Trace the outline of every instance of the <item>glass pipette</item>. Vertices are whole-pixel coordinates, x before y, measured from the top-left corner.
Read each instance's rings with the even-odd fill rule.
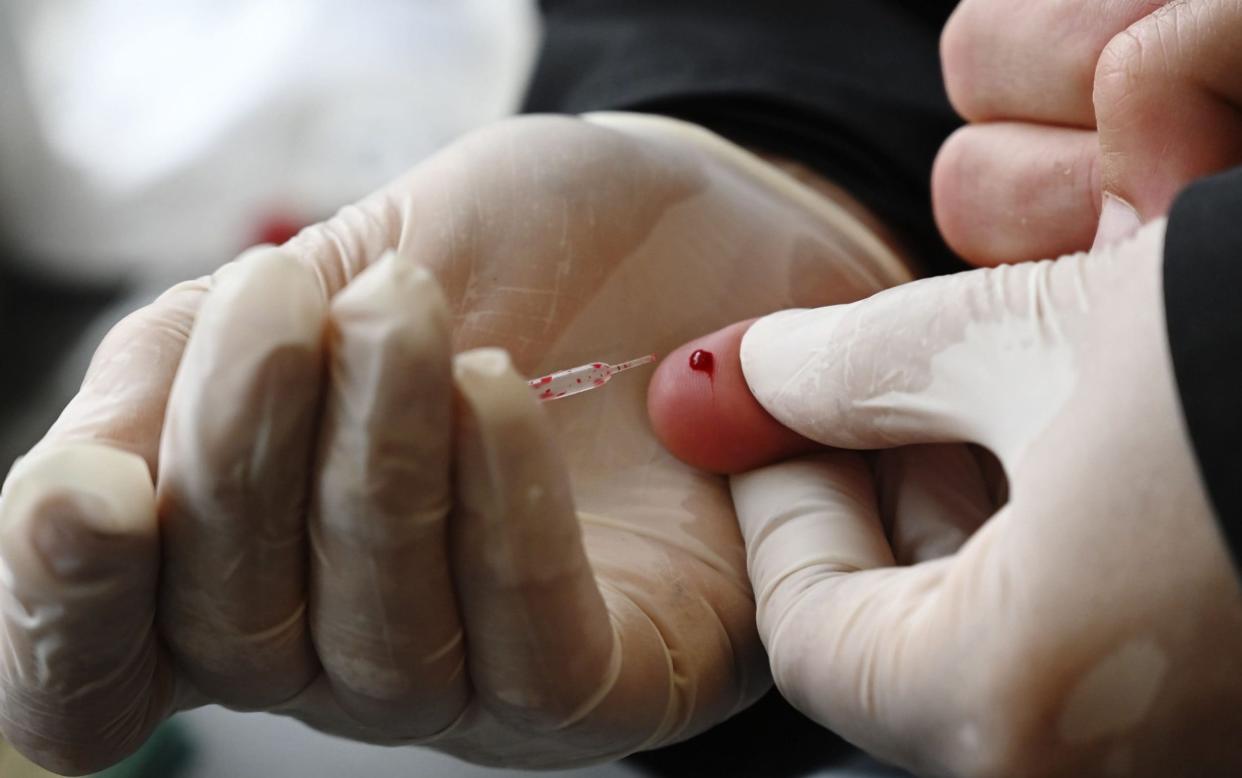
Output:
[[[652,363],[657,359],[655,353],[613,365],[602,362],[594,362],[563,370],[529,380],[528,384],[539,400],[548,401],[570,396],[602,386],[617,374],[629,369]]]

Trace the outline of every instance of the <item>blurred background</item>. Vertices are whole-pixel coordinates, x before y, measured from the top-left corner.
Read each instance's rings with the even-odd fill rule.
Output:
[[[209,272],[255,242],[278,242],[379,186],[465,131],[517,110],[538,44],[538,13],[528,0],[0,0],[0,374],[0,467],[3,471],[41,436],[76,389],[93,348],[110,325],[175,282]],[[425,750],[375,748],[324,737],[288,719],[208,708],[177,717],[133,759],[101,775],[111,778],[183,778],[444,776],[454,778],[527,775],[470,766]],[[729,723],[694,745],[670,749],[657,758],[558,773],[567,778],[623,778],[644,775],[755,775],[894,776],[771,699],[768,714]],[[43,774],[0,742],[0,778],[29,778]],[[771,754],[755,754],[752,743],[771,744]],[[820,771],[826,753],[834,767]]]
[[[322,0],[3,0],[0,4],[0,249],[0,361],[0,465],[6,466],[40,435],[74,389],[93,346],[111,323],[170,284],[211,271],[254,242],[277,242],[372,190],[470,128],[510,113],[518,106],[533,59],[538,34],[536,10],[529,0],[352,0],[347,4]]]

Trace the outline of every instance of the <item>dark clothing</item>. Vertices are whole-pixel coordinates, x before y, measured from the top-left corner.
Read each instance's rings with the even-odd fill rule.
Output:
[[[1242,167],[1192,184],[1176,200],[1170,214],[1166,233],[1164,275],[1166,319],[1173,365],[1185,419],[1193,444],[1201,475],[1238,569],[1242,571],[1242,298]]]
[[[596,110],[624,110],[655,113],[694,122],[745,146],[797,160],[847,190],[893,229],[929,273],[962,269],[941,240],[932,218],[929,172],[942,140],[960,123],[945,96],[938,56],[938,35],[955,3],[942,0],[782,0],[775,2],[724,0],[544,0],[544,42],[524,111],[578,113]]]

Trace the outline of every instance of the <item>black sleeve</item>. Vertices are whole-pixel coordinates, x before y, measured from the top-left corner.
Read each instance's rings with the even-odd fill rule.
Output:
[[[938,55],[939,33],[956,0],[702,0],[543,0],[545,39],[523,110],[530,112],[579,112],[614,109],[665,114],[699,124],[744,145],[797,160],[851,192],[898,234],[933,273],[962,269],[944,244],[933,222],[930,199],[930,166],[941,143],[959,122],[945,96]]]
[[[1242,389],[1242,267],[1242,167],[1204,180],[1186,189],[1174,203],[1167,226],[1164,262],[1164,288],[1167,328],[1175,375],[1184,414],[1201,475],[1238,569],[1242,576]]]

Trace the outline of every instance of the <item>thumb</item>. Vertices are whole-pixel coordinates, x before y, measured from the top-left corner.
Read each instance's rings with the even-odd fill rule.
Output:
[[[897,568],[882,525],[872,472],[862,454],[829,450],[732,476],[730,482],[756,599],[757,625],[769,657],[774,682],[785,698],[803,713],[876,756],[923,774],[992,775],[1006,747],[1006,729],[1015,723],[998,703],[1010,694],[1000,673],[979,673],[978,668],[1011,665],[1004,646],[1013,645],[1009,631],[988,628],[1004,619],[1010,569],[1003,555],[996,554],[996,524],[982,528],[957,555]],[[926,507],[933,512],[952,512],[955,508],[931,495]]]
[[[758,320],[744,335],[739,352],[743,374],[756,399],[771,416],[800,435],[830,446],[857,449],[887,448],[911,444],[964,441],[989,446],[1003,461],[1039,431],[1073,386],[1072,357],[1065,334],[1073,314],[1085,306],[1084,254],[1058,260],[988,268],[913,282],[848,305],[780,312]]]
[[[1242,66],[1242,49],[1236,44],[1242,32],[1242,6],[1236,3],[1170,3],[1143,17],[1110,41],[1098,61],[1094,78],[1094,100],[1100,141],[1103,187],[1106,192],[1097,245],[1118,240],[1137,229],[1139,216],[1145,221],[1164,215],[1178,192],[1194,179],[1242,163],[1242,82],[1236,77]]]

